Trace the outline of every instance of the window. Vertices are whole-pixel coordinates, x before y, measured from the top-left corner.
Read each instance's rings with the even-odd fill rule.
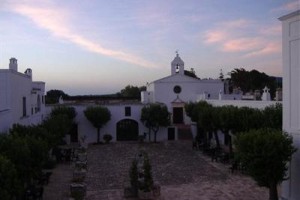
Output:
[[[125,116],[131,116],[131,107],[125,107]]]
[[[36,113],[40,111],[41,107],[41,103],[40,96],[39,94],[37,97],[37,104]]]
[[[27,114],[26,110],[27,112],[26,107],[26,97],[23,97],[22,101],[23,107],[23,115],[22,115],[24,118]]]
[[[177,85],[173,88],[174,93],[179,94],[181,91],[181,87]]]

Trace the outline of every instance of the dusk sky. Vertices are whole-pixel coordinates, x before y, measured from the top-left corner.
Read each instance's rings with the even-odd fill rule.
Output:
[[[185,69],[194,68],[199,78],[218,78],[221,68],[225,74],[236,68],[254,69],[276,76],[282,76],[281,45],[281,23],[277,18],[300,8],[300,0],[153,0],[149,1],[143,0],[86,0],[0,0],[0,68],[8,68],[9,58],[14,57],[18,59],[19,71],[23,72],[28,68],[33,68],[33,80],[46,82],[46,90],[59,89],[70,95],[97,94],[109,94],[118,92],[128,84],[139,86],[163,77],[170,75],[170,64],[175,55],[177,49],[180,56],[185,62]]]

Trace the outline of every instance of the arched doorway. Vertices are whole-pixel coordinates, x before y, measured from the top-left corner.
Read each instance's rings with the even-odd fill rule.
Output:
[[[139,131],[138,122],[134,121],[136,120],[128,119],[123,119],[117,123],[117,141],[122,141],[137,140],[138,138]]]

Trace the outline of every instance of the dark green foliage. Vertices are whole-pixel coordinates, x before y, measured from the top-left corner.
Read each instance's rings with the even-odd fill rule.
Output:
[[[276,89],[279,87],[280,89],[283,85],[279,82],[277,80],[275,77],[268,76],[267,74],[260,72],[256,70],[247,71],[243,68],[236,68],[229,73],[231,77],[231,87],[240,88],[244,93],[257,90],[261,90],[266,86],[270,89],[271,97],[275,96]]]
[[[144,155],[144,159],[143,168],[144,176],[144,180],[140,185],[140,189],[144,191],[145,192],[150,192],[152,190],[153,186],[152,169],[150,162],[150,161],[147,154],[145,152]]]
[[[146,89],[146,87],[144,86],[140,87],[129,85],[128,84],[125,88],[120,91],[119,95],[122,97],[136,99],[140,99],[141,93],[141,91],[145,91]]]
[[[70,128],[72,121],[68,114],[53,114],[40,125],[25,126],[17,124],[14,124],[10,130],[10,134],[0,134],[0,182],[4,180],[9,187],[14,181],[14,186],[12,186],[10,191],[14,191],[17,199],[21,198],[24,193],[27,186],[40,177],[43,167],[47,166],[52,167],[54,163],[51,164],[51,160],[49,160],[49,150],[59,144],[59,143]],[[0,185],[1,199],[11,199],[5,191],[3,191],[8,189],[1,183]],[[13,176],[11,179],[12,182],[6,180],[6,176],[2,178],[2,174],[1,169],[11,168],[11,171],[7,170],[7,176]],[[3,161],[4,157],[7,161]]]
[[[59,115],[66,115],[69,119],[74,120],[76,116],[77,113],[76,112],[74,107],[64,106],[58,106],[53,108],[50,115],[51,117],[55,117]]]
[[[21,184],[18,178],[17,172],[13,163],[8,159],[4,157],[0,154],[0,191],[1,199],[4,200],[11,200],[15,197],[19,196],[21,189]]]
[[[101,142],[100,141],[100,130],[104,124],[105,125],[111,118],[111,114],[109,110],[105,107],[97,106],[93,106],[95,107],[90,106],[89,108],[88,106],[84,112],[84,113],[86,117],[97,130],[97,143]]]
[[[263,119],[264,127],[266,127],[280,129],[282,128],[282,104],[277,103],[277,104],[270,106],[266,107],[263,111],[262,113],[263,115]]]
[[[264,186],[270,188],[270,200],[277,200],[277,184],[281,183],[286,176],[287,164],[291,159],[292,154],[296,151],[292,144],[292,138],[288,134],[284,133],[280,130],[272,129],[260,129],[256,130],[251,130],[251,131],[242,133],[237,135],[235,142],[237,155],[237,159],[245,166],[247,171],[254,179],[260,186]]]
[[[135,195],[136,196],[137,196],[138,186],[139,182],[138,184],[138,174],[137,161],[135,158],[132,162],[130,169],[130,170],[129,174],[131,187]]]
[[[67,115],[58,115],[51,117],[44,121],[42,125],[40,125],[48,131],[47,138],[50,144],[50,146],[55,146],[61,143],[62,140],[66,134],[68,134],[72,126],[73,122]]]
[[[110,134],[106,134],[103,136],[103,141],[104,139],[105,143],[109,143],[113,138]]]
[[[69,95],[65,94],[63,91],[59,90],[49,90],[46,94],[46,104],[54,104],[58,103],[60,97],[62,96],[64,100],[65,99],[69,97]]]
[[[220,114],[219,116],[220,108],[218,107],[214,107],[210,104],[205,101],[201,101],[197,103],[190,103],[185,105],[186,112],[189,117],[191,117],[192,121],[196,121],[199,130],[203,130],[202,131],[203,134],[201,136],[199,132],[197,135],[197,140],[201,140],[206,145],[208,144],[209,140],[209,135],[214,134],[216,140],[216,144],[218,148],[220,146],[217,132],[221,127]]]
[[[142,108],[141,115],[141,120],[144,124],[147,127],[154,132],[154,142],[156,142],[156,136],[160,126],[166,127],[167,126],[170,124],[170,114],[166,106],[156,103],[152,103],[154,104],[150,104]]]
[[[252,130],[250,129],[258,129],[263,127],[263,121],[265,120],[263,114],[264,113],[260,110],[255,108],[244,107],[240,107],[242,108],[238,108],[236,115],[237,115],[236,121],[237,123],[233,130],[234,133],[239,132]]]
[[[189,69],[191,70],[184,70],[184,75],[194,78],[199,79],[196,74],[193,68]]]

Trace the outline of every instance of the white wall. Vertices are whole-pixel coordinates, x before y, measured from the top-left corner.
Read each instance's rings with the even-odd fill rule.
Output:
[[[247,107],[254,108],[263,109],[268,106],[274,105],[277,103],[281,104],[281,102],[279,101],[260,101],[242,100],[205,100],[209,103],[215,106],[225,106],[230,105],[238,107]]]
[[[290,162],[288,175],[289,179],[282,184],[282,199],[295,200],[300,199],[300,192],[299,188],[300,184],[300,169],[299,171],[300,163],[300,95],[300,90],[299,92],[300,84],[300,33],[300,10],[285,16],[279,18],[282,22],[282,43],[283,65],[283,129],[293,136],[294,146],[299,149],[293,156],[292,161]]]
[[[1,69],[0,72],[0,131],[6,132],[12,125],[16,123],[20,124],[25,125],[37,124],[41,122],[44,116],[45,105],[41,101],[41,108],[39,112],[36,112],[35,108],[37,107],[37,97],[39,94],[42,101],[44,95],[45,89],[45,82],[33,82],[30,76],[24,74],[13,70],[5,69]],[[23,116],[23,97],[26,97],[26,116]]]
[[[139,130],[139,135],[143,135],[146,131],[148,134],[148,130],[143,124],[140,120],[141,110],[144,105],[140,104],[118,104],[114,105],[102,105],[108,108],[111,113],[111,120],[105,125],[101,128],[100,133],[100,139],[102,142],[104,134],[109,134],[113,136],[113,140],[111,141],[116,141],[117,136],[116,133],[116,129],[117,123],[121,120],[126,119],[130,119],[134,120],[138,122]],[[86,143],[93,143],[97,141],[97,131],[87,119],[84,114],[84,110],[91,105],[86,104],[84,105],[65,105],[68,106],[74,107],[77,113],[76,119],[75,119],[78,124],[78,138],[86,136]],[[157,135],[157,141],[163,141],[168,139],[167,134],[167,128],[161,127]],[[131,106],[131,116],[125,116],[125,107]],[[46,105],[46,112],[48,116],[51,111],[55,106]],[[153,139],[153,132],[150,137]],[[145,138],[148,139],[148,136]]]

